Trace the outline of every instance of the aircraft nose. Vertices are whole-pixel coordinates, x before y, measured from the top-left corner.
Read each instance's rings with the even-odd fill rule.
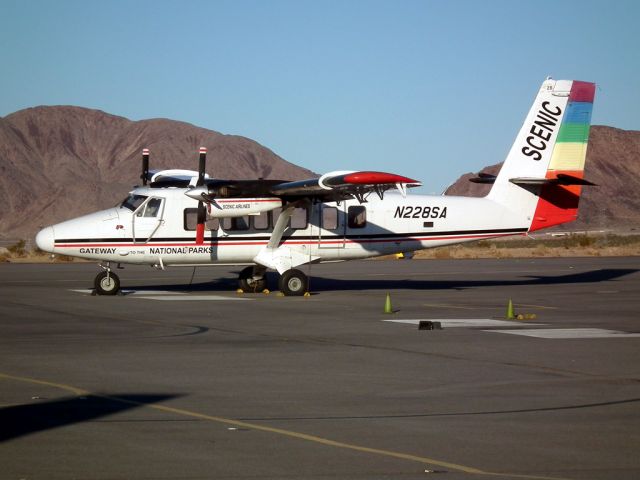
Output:
[[[53,252],[54,246],[54,232],[53,227],[49,226],[41,230],[36,236],[35,240],[37,245],[39,249],[48,252]]]

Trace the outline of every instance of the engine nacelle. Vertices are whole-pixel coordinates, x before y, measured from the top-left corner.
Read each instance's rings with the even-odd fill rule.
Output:
[[[282,206],[282,201],[278,198],[227,198],[215,199],[208,205],[207,209],[209,217],[217,218],[238,217],[248,215],[258,215],[263,212],[267,212]]]

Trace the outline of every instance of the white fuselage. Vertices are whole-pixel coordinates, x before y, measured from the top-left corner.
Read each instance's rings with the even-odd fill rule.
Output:
[[[476,240],[525,233],[532,220],[520,211],[484,198],[419,195],[402,196],[390,191],[381,199],[373,193],[363,205],[356,200],[327,203],[308,203],[305,210],[297,210],[277,247],[280,256],[285,255],[290,268],[305,263],[355,259],[411,251]],[[279,209],[244,217],[208,220],[214,229],[206,230],[203,244],[197,244],[195,228],[197,201],[186,196],[183,188],[153,188],[141,187],[134,190],[129,198],[136,198],[132,204],[104,210],[48,227],[38,234],[37,243],[44,249],[53,253],[111,262],[165,266],[178,265],[241,264],[254,262],[257,256],[267,248]],[[244,200],[237,199],[239,208]]]

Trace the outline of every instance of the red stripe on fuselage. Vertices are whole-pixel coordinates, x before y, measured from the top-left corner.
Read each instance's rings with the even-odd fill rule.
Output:
[[[348,243],[353,244],[376,243],[404,242],[427,241],[434,241],[458,239],[470,239],[495,238],[504,236],[525,235],[522,233],[506,233],[502,234],[480,234],[451,236],[431,237],[410,237],[387,239],[370,239],[356,240],[337,238],[334,240],[288,240],[282,243],[286,245],[313,245],[324,244],[322,245]],[[108,243],[85,243],[63,244],[56,244],[55,248],[109,247],[167,247],[200,246],[190,241],[189,243],[156,243],[143,245],[127,243],[120,244]],[[218,248],[224,246],[251,245],[266,245],[269,241],[261,240],[252,241],[248,238],[247,240],[229,241],[221,242],[214,244]],[[205,239],[204,245],[211,245],[211,239]]]

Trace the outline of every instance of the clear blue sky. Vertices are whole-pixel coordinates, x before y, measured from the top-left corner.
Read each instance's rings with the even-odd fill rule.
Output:
[[[280,0],[240,1],[0,0],[0,117],[29,106],[69,104],[99,109],[135,120],[164,117],[255,139],[290,161],[320,173],[337,169],[369,169],[395,172],[423,180],[425,192],[439,192],[461,174],[503,160],[542,80],[547,76],[598,82],[593,123],[640,130],[640,1],[360,1]]]

